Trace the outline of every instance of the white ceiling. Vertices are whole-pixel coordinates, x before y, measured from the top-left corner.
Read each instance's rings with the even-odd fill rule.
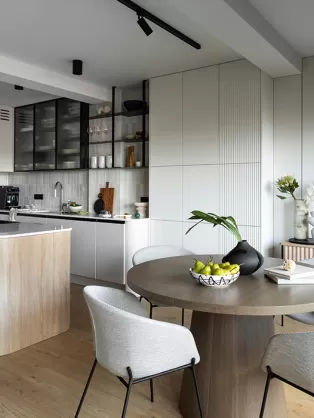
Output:
[[[273,27],[282,35],[295,50],[299,52],[302,57],[314,55],[314,26],[313,22],[314,14],[314,0],[249,0],[250,2]]]
[[[167,0],[144,0],[136,2],[202,44],[200,52],[152,24],[153,34],[147,37],[137,24],[137,15],[115,0],[11,0],[5,2],[5,7],[1,7],[0,22],[0,54],[14,58],[64,74],[71,75],[71,60],[77,58],[82,59],[84,63],[84,72],[82,79],[101,86],[123,85],[130,84],[145,78],[237,59],[241,56],[211,35],[202,27],[191,20],[177,8],[173,8]]]
[[[0,82],[0,105],[3,105],[11,107],[23,106],[24,105],[49,100],[57,97],[52,95],[47,94],[37,91],[29,89],[25,89],[21,91],[14,89],[14,85],[2,82]]]

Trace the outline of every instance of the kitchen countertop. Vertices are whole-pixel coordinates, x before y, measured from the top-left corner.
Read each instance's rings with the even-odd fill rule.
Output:
[[[0,239],[5,238],[13,238],[25,236],[38,235],[63,232],[71,231],[72,228],[64,228],[61,226],[46,225],[27,223],[23,223],[14,222],[7,224],[0,224]]]
[[[73,213],[50,212],[46,212],[34,211],[33,212],[29,211],[30,212],[18,212],[18,216],[35,216],[41,218],[47,218],[47,217],[59,219],[65,218],[69,219],[86,221],[95,222],[106,222],[123,224],[126,222],[134,221],[138,221],[146,219],[147,220],[148,218],[137,219],[135,218],[124,219],[120,218],[103,218],[96,214],[80,215]],[[0,210],[0,214],[7,214],[10,212],[7,210]]]

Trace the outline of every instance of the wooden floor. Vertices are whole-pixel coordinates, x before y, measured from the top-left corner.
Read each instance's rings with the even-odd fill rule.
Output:
[[[87,310],[82,295],[82,287],[72,284],[72,326],[68,332],[8,356],[0,358],[0,417],[11,418],[73,418],[80,397],[93,361],[92,335]],[[151,404],[149,400],[149,383],[136,385],[130,399],[128,418],[179,418],[178,401],[182,374],[178,373],[155,380],[155,403]],[[81,413],[80,418],[120,418],[125,389],[117,379],[98,365]],[[289,410],[289,418],[314,417],[314,399],[288,386],[286,390],[287,403]],[[162,320],[180,323],[180,310],[172,308],[156,308],[155,317]],[[285,318],[285,328],[277,327],[278,332],[314,330]],[[191,315],[188,311],[186,317],[189,323]]]

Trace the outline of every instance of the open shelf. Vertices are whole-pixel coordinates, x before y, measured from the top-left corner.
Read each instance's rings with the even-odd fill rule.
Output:
[[[134,168],[128,167],[120,167],[104,168],[90,168],[88,169],[92,171],[97,170],[126,170],[124,169],[131,170],[135,170],[146,169],[150,168],[146,166],[142,166],[140,167],[132,167]]]
[[[122,116],[127,117],[131,117],[145,115],[149,113],[148,109],[141,109],[139,110],[118,112],[114,114],[115,117]],[[109,114],[92,116],[88,119],[93,120],[98,119],[109,118],[113,116],[111,113]]]
[[[141,139],[132,139],[122,138],[124,139],[115,140],[114,143],[141,143],[144,141]],[[89,145],[108,144],[112,144],[112,143],[111,139],[110,141],[105,141],[89,142]],[[145,139],[145,142],[148,142],[148,139]]]

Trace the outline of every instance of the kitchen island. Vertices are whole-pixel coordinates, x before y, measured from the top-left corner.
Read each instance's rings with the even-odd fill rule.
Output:
[[[70,252],[71,228],[64,228],[60,226],[44,225],[21,223],[0,223],[0,296],[1,300],[0,309],[0,355],[6,355],[59,334],[68,330],[70,326]]]

